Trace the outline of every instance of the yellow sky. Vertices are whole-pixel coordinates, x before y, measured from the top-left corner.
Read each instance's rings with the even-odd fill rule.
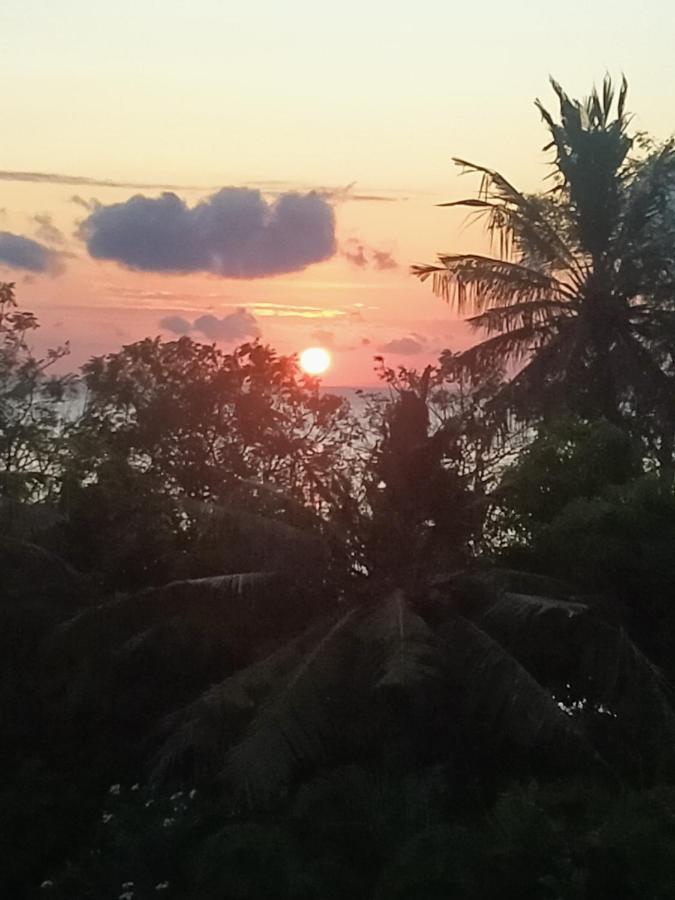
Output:
[[[536,189],[546,171],[540,148],[545,138],[532,103],[536,95],[549,99],[546,78],[551,72],[573,93],[583,93],[607,71],[629,75],[636,126],[663,138],[675,129],[675,13],[669,2],[567,2],[563,7],[539,2],[461,4],[428,0],[324,4],[302,0],[232,3],[227,0],[119,0],[108,8],[82,0],[4,0],[0,7],[0,110],[3,127],[0,170],[60,174],[110,181],[204,187],[204,191],[177,191],[191,205],[222,185],[254,186],[276,193],[290,189],[337,188],[355,183],[351,195],[380,195],[391,200],[335,200],[337,238],[341,245],[386,251],[399,263],[396,269],[358,268],[342,255],[295,273],[246,281],[194,273],[181,275],[129,271],[117,263],[92,260],[73,232],[88,211],[70,200],[74,194],[106,204],[125,202],[135,190],[101,186],[0,180],[0,229],[38,239],[35,214],[48,214],[66,237],[61,275],[34,275],[24,284],[21,272],[0,268],[0,276],[19,281],[21,299],[40,313],[46,341],[71,338],[74,362],[159,330],[159,321],[170,313],[192,319],[205,313],[222,316],[244,306],[256,316],[263,337],[284,351],[303,349],[320,332],[335,345],[333,384],[370,382],[371,355],[390,342],[411,336],[422,352],[390,361],[420,365],[444,346],[465,343],[468,335],[441,303],[408,276],[409,263],[432,260],[436,251],[485,249],[479,232],[462,230],[462,215],[434,208],[434,202],[473,193],[474,184],[453,174],[449,157],[459,155],[498,167],[524,188]]]

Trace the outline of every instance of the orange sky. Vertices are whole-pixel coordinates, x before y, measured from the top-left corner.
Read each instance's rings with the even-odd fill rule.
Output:
[[[286,353],[319,343],[333,347],[334,367],[325,381],[334,384],[372,384],[372,356],[383,351],[389,362],[422,366],[446,346],[457,349],[472,339],[465,325],[408,274],[410,263],[432,261],[437,251],[486,250],[479,228],[463,229],[463,213],[435,208],[437,202],[473,194],[476,183],[453,173],[449,157],[458,155],[497,167],[525,189],[537,189],[546,173],[542,130],[532,103],[535,96],[551,99],[546,80],[551,72],[573,93],[583,93],[608,70],[628,74],[637,126],[664,138],[675,125],[675,58],[671,46],[675,14],[666,0],[651,0],[637,15],[627,1],[570,2],[554,16],[548,5],[523,0],[516,8],[488,0],[469,9],[438,0],[357,3],[349,0],[328,9],[308,0],[255,0],[236,7],[228,1],[120,0],[110,10],[81,0],[5,0],[0,8],[3,144],[0,153],[0,258],[3,233],[24,236],[44,246],[59,271],[31,272],[13,263],[0,267],[0,278],[17,281],[21,303],[37,311],[43,324],[40,345],[71,339],[71,365],[146,335],[171,334],[160,321],[194,323],[209,315],[220,321],[244,308],[263,339]],[[119,259],[94,259],[77,228],[92,213],[81,203],[94,201],[106,210],[138,193],[156,199],[160,189],[105,186],[110,181],[144,185],[173,184],[189,210],[224,186],[260,188],[268,202],[291,191],[323,190],[335,213],[336,252],[329,259],[288,272],[252,279],[205,272],[197,262],[184,274],[132,270]],[[58,173],[99,183],[24,180],[10,173]]]

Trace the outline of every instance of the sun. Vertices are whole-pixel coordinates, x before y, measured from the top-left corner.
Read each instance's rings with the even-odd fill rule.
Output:
[[[325,348],[317,347],[306,348],[301,354],[299,360],[300,366],[305,373],[315,376],[325,373],[330,366],[331,362],[331,355]]]

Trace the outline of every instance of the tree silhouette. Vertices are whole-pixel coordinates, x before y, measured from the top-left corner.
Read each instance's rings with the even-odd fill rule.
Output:
[[[487,228],[499,251],[497,256],[440,254],[438,264],[413,266],[413,273],[422,280],[432,277],[434,290],[460,312],[473,312],[469,321],[487,337],[460,356],[459,363],[474,373],[497,360],[524,364],[500,395],[501,410],[510,409],[527,419],[569,411],[637,424],[665,462],[671,458],[675,416],[673,357],[675,350],[675,211],[672,198],[675,181],[675,144],[671,141],[657,148],[629,132],[630,120],[625,111],[627,85],[624,79],[617,97],[610,79],[606,77],[601,94],[595,89],[585,102],[570,99],[557,82],[551,81],[561,109],[559,122],[537,100],[537,106],[552,137],[546,149],[555,151],[550,192],[532,196],[519,192],[500,172],[461,160],[454,160],[463,170],[482,176],[478,197],[441,205],[465,207],[487,220]],[[642,146],[643,153],[630,155]]]

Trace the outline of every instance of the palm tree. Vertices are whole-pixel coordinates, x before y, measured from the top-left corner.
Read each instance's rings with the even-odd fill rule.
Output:
[[[345,600],[339,609],[311,621],[305,629],[205,691],[168,718],[155,769],[156,777],[185,772],[224,778],[243,801],[254,804],[271,800],[301,776],[345,760],[408,767],[450,762],[459,768],[483,765],[493,773],[525,757],[536,766],[572,771],[656,772],[669,761],[675,721],[662,678],[621,630],[601,620],[587,604],[516,592],[512,573],[491,583],[457,577],[441,580],[429,593],[413,598],[400,591]]]
[[[440,254],[436,264],[414,266],[412,272],[423,281],[432,277],[434,291],[461,312],[473,313],[467,321],[485,333],[485,339],[459,356],[459,364],[474,374],[496,363],[518,363],[521,368],[499,396],[500,406],[528,419],[571,411],[587,416],[601,415],[612,421],[635,420],[650,433],[664,460],[670,457],[675,420],[674,362],[675,340],[675,141],[659,147],[630,134],[625,105],[628,87],[624,78],[617,99],[610,78],[605,79],[601,95],[595,89],[585,102],[570,99],[558,83],[551,80],[561,108],[559,123],[538,100],[537,105],[552,138],[546,149],[555,150],[551,191],[536,195],[524,195],[497,171],[455,158],[462,170],[482,177],[478,196],[441,205],[466,207],[487,220],[488,232],[499,250],[496,256]],[[637,160],[630,152],[638,146],[645,150]]]
[[[157,778],[196,772],[199,777],[223,776],[245,802],[268,800],[321,766],[349,761],[407,770],[440,763],[493,773],[524,759],[562,769],[611,768],[620,771],[652,773],[672,761],[675,719],[663,679],[620,628],[602,619],[591,605],[575,601],[561,586],[537,577],[505,573],[444,575],[443,563],[462,564],[463,554],[433,555],[425,528],[418,536],[419,516],[429,514],[425,496],[417,508],[400,476],[405,459],[415,471],[433,475],[434,465],[421,466],[427,426],[415,412],[409,442],[401,434],[413,397],[395,403],[385,456],[386,486],[380,552],[388,536],[392,552],[374,554],[366,572],[348,572],[320,562],[330,557],[292,527],[256,518],[257,533],[285,550],[267,558],[291,563],[282,570],[184,580],[113,599],[85,609],[57,629],[49,645],[47,681],[57,731],[85,721],[90,738],[68,752],[134,767],[154,753]],[[221,535],[221,521],[235,513],[214,509],[203,525]],[[408,550],[395,538],[406,517],[410,524]],[[295,540],[304,560],[288,551]]]

